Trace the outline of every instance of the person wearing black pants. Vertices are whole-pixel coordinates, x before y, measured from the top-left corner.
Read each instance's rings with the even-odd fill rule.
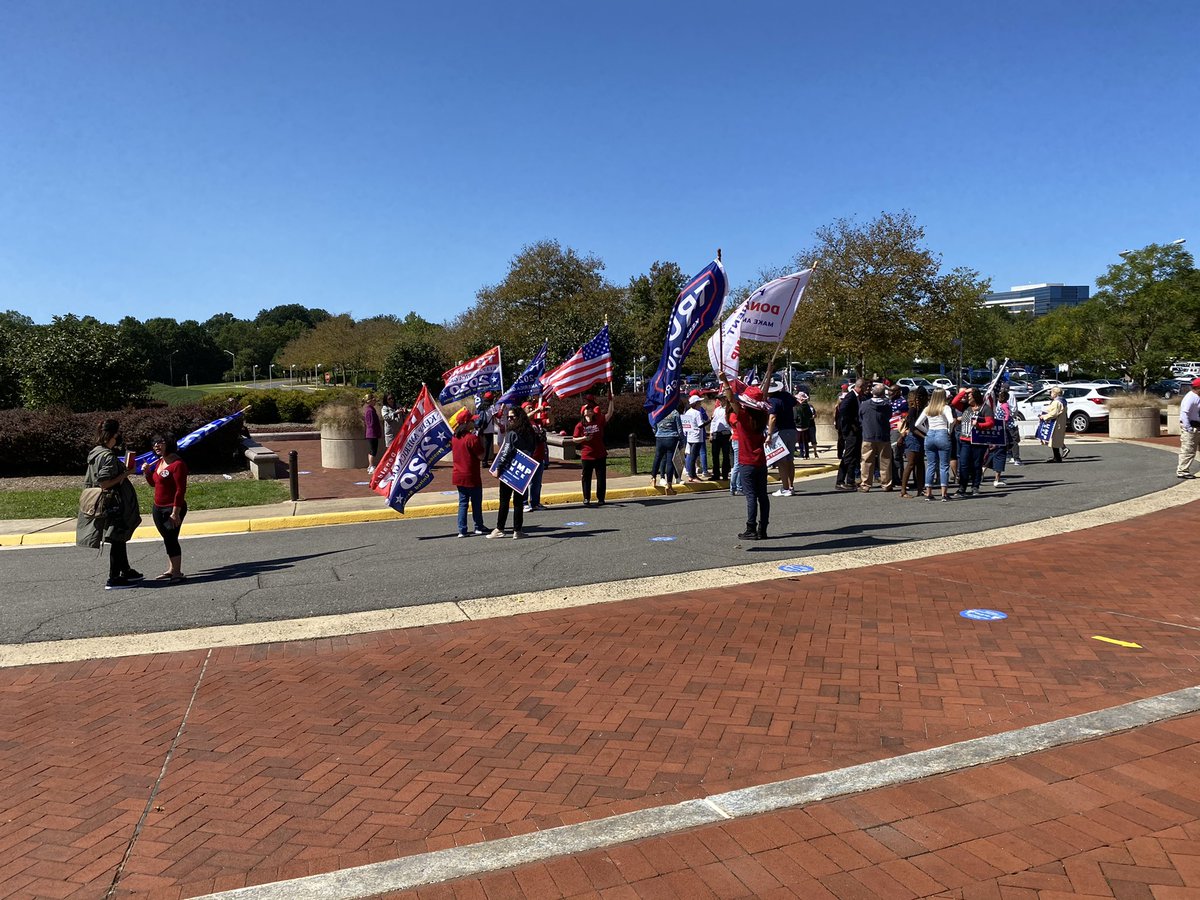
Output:
[[[842,447],[841,458],[834,489],[841,491],[855,491],[858,483],[862,449],[862,428],[859,415],[860,398],[865,388],[864,379],[858,379],[850,388],[839,404],[836,417]]]
[[[86,515],[82,510],[77,523],[76,542],[78,546],[99,549],[104,542],[110,545],[109,575],[105,586],[106,590],[125,588],[142,579],[143,575],[130,567],[126,545],[141,522],[136,492],[128,479],[128,469],[132,462],[132,453],[128,453],[123,460],[116,448],[122,443],[120,423],[114,419],[107,419],[98,424],[97,443],[89,454],[84,482],[84,488],[99,488],[120,498],[119,510],[111,514]]]
[[[155,435],[152,439],[152,445],[157,458],[144,466],[144,474],[154,493],[152,519],[163,540],[168,558],[168,569],[157,578],[175,584],[187,580],[181,569],[181,548],[178,535],[187,512],[186,493],[188,466],[178,455],[175,439],[170,435]]]
[[[764,447],[770,407],[759,386],[747,387],[741,395],[735,395],[723,371],[720,377],[730,411],[733,432],[739,448],[738,476],[741,488],[745,494],[747,511],[745,531],[738,535],[739,540],[754,541],[767,539],[770,511],[770,501],[767,489],[767,467]]]
[[[535,447],[535,433],[525,410],[518,406],[508,411],[507,416],[508,427],[503,445],[498,453],[495,468],[497,472],[502,472],[507,468],[518,450],[532,458]],[[515,491],[501,480],[499,490],[499,508],[496,528],[486,538],[503,538],[509,507]],[[513,539],[520,539],[523,535],[523,501],[519,500],[513,504]]]
[[[606,461],[607,453],[604,441],[604,428],[613,408],[613,401],[610,395],[607,415],[602,413],[599,406],[587,405],[581,409],[583,418],[575,427],[573,436],[574,442],[579,448],[582,465],[581,486],[585,506],[591,506],[593,473],[595,475],[597,506],[605,505],[606,481]]]
[[[717,480],[724,481],[728,480],[731,471],[732,439],[731,429],[728,423],[725,398],[718,395],[710,423],[713,457],[713,473]]]

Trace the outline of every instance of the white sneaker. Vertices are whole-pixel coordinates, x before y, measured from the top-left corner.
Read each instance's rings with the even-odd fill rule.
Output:
[[[533,511],[534,507],[529,504],[525,504],[522,512],[528,513]]]
[[[785,490],[781,488],[773,492],[771,496],[779,497],[786,496]]]
[[[793,496],[793,489],[782,489],[780,492],[780,496],[788,497]]]
[[[499,538],[504,536],[504,532],[500,528],[495,528],[488,534],[486,536],[487,539]]]
[[[998,480],[996,481],[995,481],[993,486],[998,488],[1001,487],[1006,487],[1006,483],[1002,481]]]
[[[485,536],[489,533],[485,529],[477,528],[473,531],[473,535],[480,536]]]
[[[368,466],[366,471],[368,475],[372,475],[376,467],[372,466]]]
[[[468,534],[464,532],[465,533],[459,533],[457,534],[457,538],[464,538],[468,537]]]
[[[1065,460],[1070,454],[1071,448],[1065,446],[1062,450],[1061,455]]]

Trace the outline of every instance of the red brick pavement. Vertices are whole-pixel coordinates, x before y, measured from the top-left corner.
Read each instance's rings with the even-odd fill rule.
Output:
[[[833,801],[684,832],[388,896],[388,900],[466,900],[470,898],[718,898],[979,898],[1177,898],[1200,898],[1200,716],[1191,716],[1100,740]]]
[[[108,885],[207,657],[207,669],[179,744],[116,895],[175,897],[300,876],[543,828],[880,758],[1108,706],[1197,683],[1200,659],[1199,623],[1191,575],[1182,568],[1179,536],[1195,530],[1200,507],[1195,504],[1130,522],[988,551],[551,613],[306,642],[0,671],[0,897],[99,896]],[[982,604],[1009,612],[1005,622],[968,622],[956,613]],[[1036,809],[1031,783],[1013,776],[1001,792]],[[969,850],[958,869],[997,879],[1003,872],[972,863]],[[1060,839],[1056,860],[1096,850]],[[1093,641],[1095,634],[1141,643],[1140,651]],[[1143,835],[1188,824],[1155,820]],[[1161,770],[1153,791],[1172,793]],[[907,801],[891,822],[913,816]],[[552,862],[552,874],[582,862]],[[576,893],[597,890],[589,879]]]

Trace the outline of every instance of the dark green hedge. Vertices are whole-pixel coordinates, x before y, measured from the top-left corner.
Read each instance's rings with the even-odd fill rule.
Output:
[[[116,418],[122,425],[126,448],[139,454],[150,449],[150,437],[156,433],[170,433],[180,438],[204,424],[231,411],[226,407],[197,404],[186,404],[172,407],[157,407],[104,412],[75,413],[65,410],[33,411],[22,409],[0,410],[0,477],[84,474],[88,453],[95,444],[97,427],[104,418]],[[196,471],[228,471],[246,465],[241,453],[241,424],[236,421],[197,444],[184,455],[189,467]]]

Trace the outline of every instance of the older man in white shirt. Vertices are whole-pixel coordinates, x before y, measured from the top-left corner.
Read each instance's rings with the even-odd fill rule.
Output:
[[[1196,454],[1198,436],[1200,436],[1200,378],[1194,378],[1191,383],[1191,390],[1183,396],[1180,407],[1180,447],[1176,474],[1179,479],[1188,479],[1193,478],[1190,468]]]

